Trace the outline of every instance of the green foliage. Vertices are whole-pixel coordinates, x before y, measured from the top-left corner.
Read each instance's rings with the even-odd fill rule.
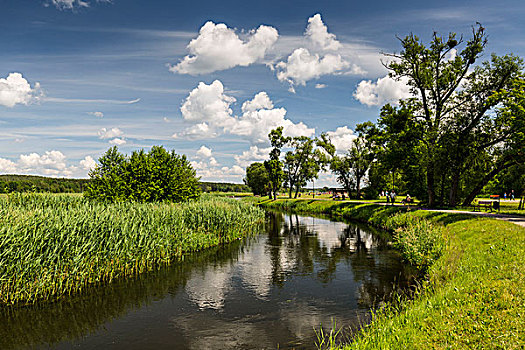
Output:
[[[271,194],[273,194],[273,198],[277,200],[277,193],[282,186],[283,181],[284,177],[283,166],[282,162],[280,161],[281,149],[289,140],[289,138],[283,136],[283,128],[282,126],[270,131],[268,136],[273,147],[270,153],[270,159],[264,162],[264,165],[267,171],[270,183]]]
[[[334,156],[330,162],[330,168],[337,177],[337,181],[344,186],[344,187],[350,196],[354,190],[358,200],[361,196],[361,184],[374,159],[374,153],[370,143],[364,137],[360,137],[355,139],[351,147],[344,156]]]
[[[429,221],[422,218],[404,214],[397,214],[391,218],[387,225],[391,227],[399,227],[395,229],[394,238],[394,245],[401,253],[404,259],[412,265],[417,267],[419,270],[424,271],[434,264],[444,251],[445,245],[442,227],[434,224]]]
[[[55,195],[16,194],[0,197],[0,304],[32,303],[41,300],[51,300],[79,292],[89,285],[110,282],[116,278],[129,277],[177,261],[186,253],[238,239],[251,232],[264,217],[263,211],[252,205],[235,200],[206,195],[199,200],[183,203],[106,203],[87,200],[79,196]]]
[[[109,149],[99,160],[99,165],[90,172],[91,181],[85,193],[86,198],[108,201],[124,201],[147,202],[167,201],[180,202],[198,198],[201,192],[198,178],[186,157],[177,155],[174,151],[168,152],[161,146],[155,146],[147,153],[143,150],[133,152],[131,156],[127,157],[119,153],[116,146]]]
[[[86,179],[49,178],[48,177],[25,175],[0,175],[0,193],[27,192],[31,192],[66,193],[81,193],[87,186],[90,180]]]
[[[368,140],[379,146],[376,161],[381,164],[374,167],[372,186],[380,184],[390,174],[402,174],[401,184],[406,183],[406,191],[426,201],[431,206],[447,204],[454,207],[461,199],[466,206],[496,174],[512,166],[525,163],[523,131],[523,113],[525,106],[522,59],[512,55],[492,56],[490,61],[475,65],[484,50],[487,40],[484,28],[479,24],[472,29],[472,37],[465,43],[452,32],[446,38],[435,34],[427,45],[414,34],[401,39],[402,51],[398,54],[387,54],[394,59],[388,65],[391,78],[406,80],[414,97],[399,102],[399,107],[383,106],[377,125],[368,125],[363,132]],[[376,193],[383,188],[375,188]]]
[[[270,187],[270,182],[268,172],[266,168],[263,163],[252,163],[247,167],[246,172],[246,177],[244,180],[246,184],[250,187],[254,195],[265,195],[269,193]]]

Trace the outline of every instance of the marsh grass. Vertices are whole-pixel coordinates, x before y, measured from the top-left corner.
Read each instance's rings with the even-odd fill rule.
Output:
[[[0,303],[8,305],[32,303],[42,300],[51,300],[82,291],[88,285],[110,282],[115,279],[137,275],[161,265],[167,265],[179,260],[187,253],[239,239],[252,231],[264,218],[263,211],[249,204],[230,199],[204,196],[198,201],[177,204],[167,203],[145,204],[123,203],[108,204],[88,200],[78,196],[59,195],[16,194],[0,198]]]

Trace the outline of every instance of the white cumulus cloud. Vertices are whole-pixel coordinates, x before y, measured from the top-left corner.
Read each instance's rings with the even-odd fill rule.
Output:
[[[407,79],[403,78],[399,81],[393,79],[386,75],[385,77],[377,79],[374,83],[370,80],[364,80],[359,83],[356,90],[353,95],[358,101],[369,106],[378,106],[387,103],[396,103],[401,99],[405,99],[411,97],[410,88]]]
[[[10,160],[4,158],[0,158],[0,172],[3,173],[11,174],[16,172],[17,168],[16,163],[15,163]]]
[[[339,127],[334,131],[328,131],[327,134],[330,138],[332,143],[335,147],[338,153],[344,153],[352,147],[353,142],[357,137],[352,130],[346,126]]]
[[[109,143],[114,145],[118,145],[118,146],[126,144],[128,142],[123,138],[115,138],[111,140],[110,139]]]
[[[305,85],[308,80],[315,79],[328,74],[340,73],[351,65],[343,59],[340,54],[326,54],[324,57],[317,54],[312,54],[307,48],[298,48],[289,56],[286,62],[282,61],[275,66],[278,70],[277,77],[280,81],[286,81],[293,85]]]
[[[181,133],[175,133],[174,137],[183,137],[191,139],[214,137],[226,133],[233,135],[241,136],[255,144],[268,144],[267,134],[273,129],[279,126],[283,126],[285,136],[297,136],[301,135],[310,136],[315,133],[315,129],[309,128],[303,123],[294,123],[290,120],[285,118],[287,111],[283,108],[274,108],[273,103],[265,92],[261,92],[255,95],[253,99],[243,103],[242,108],[243,113],[239,116],[234,116],[230,105],[237,100],[225,94],[223,84],[217,80],[209,85],[201,82],[188,96],[181,107],[181,112],[185,121],[193,124]]]
[[[71,164],[63,153],[57,150],[51,150],[40,154],[35,152],[27,154],[22,154],[14,161],[8,159],[0,158],[0,172],[14,174],[29,174],[58,177],[85,177],[90,169],[96,166],[96,162],[91,156],[87,156],[75,164]]]
[[[235,155],[234,157],[237,164],[242,167],[246,167],[254,162],[260,162],[268,159],[271,148],[260,148],[257,146],[250,146],[249,151],[243,151],[241,155]]]
[[[90,156],[86,156],[84,159],[79,162],[80,166],[84,169],[86,170],[90,170],[96,167],[96,161]]]
[[[118,128],[115,127],[110,129],[102,128],[98,133],[100,139],[106,139],[118,137],[122,136],[124,133]]]
[[[35,83],[33,87],[31,87],[30,83],[19,73],[14,72],[9,74],[6,78],[0,78],[0,105],[12,108],[13,107],[18,104],[28,105],[38,99],[40,92],[40,87],[39,83]]]
[[[316,14],[309,18],[307,27],[305,33],[305,37],[322,50],[339,50],[342,46],[340,42],[336,40],[336,36],[333,34],[328,32],[328,28],[323,22],[320,14]]]
[[[244,40],[240,38],[234,29],[228,27],[223,23],[216,24],[208,20],[201,28],[198,37],[192,40],[188,45],[189,55],[185,56],[178,64],[170,66],[170,71],[182,74],[189,74],[193,75],[210,73],[216,71],[223,70],[239,66],[248,66],[264,58],[267,51],[277,40],[279,35],[276,29],[272,27],[263,25],[259,26],[256,30],[251,30]]]
[[[203,145],[202,145],[198,151],[196,153],[197,157],[202,158],[208,158],[212,157],[212,150],[209,148]]]

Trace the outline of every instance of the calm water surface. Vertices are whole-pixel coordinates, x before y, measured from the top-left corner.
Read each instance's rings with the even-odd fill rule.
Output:
[[[407,285],[408,275],[397,253],[387,248],[386,242],[370,227],[331,221],[324,219],[268,212],[268,223],[261,234],[229,245],[190,256],[182,263],[137,278],[90,290],[80,296],[59,303],[9,311],[0,309],[0,349],[273,349],[314,349],[316,338],[314,330],[322,326],[329,328],[335,318],[338,326],[356,327],[368,319],[370,309],[389,298],[394,288],[401,288]]]

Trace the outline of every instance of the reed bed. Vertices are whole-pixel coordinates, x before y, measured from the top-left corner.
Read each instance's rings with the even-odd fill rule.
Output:
[[[231,199],[206,196],[197,201],[178,204],[166,203],[146,204],[124,203],[107,204],[88,200],[78,196],[60,195],[17,194],[0,198],[0,303],[6,305],[32,303],[43,300],[52,300],[76,293],[93,284],[108,283],[115,279],[137,275],[161,265],[166,265],[179,260],[187,253],[234,240],[253,232],[264,217],[263,211],[254,206]]]

